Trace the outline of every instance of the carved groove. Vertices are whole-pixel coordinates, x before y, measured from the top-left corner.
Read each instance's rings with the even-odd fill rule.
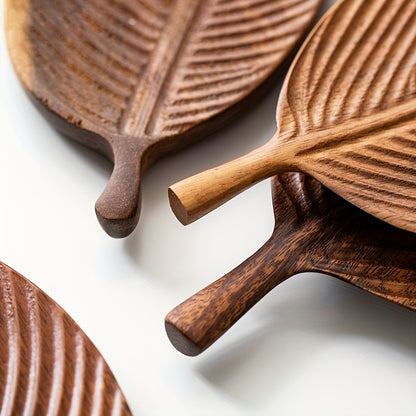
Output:
[[[0,263],[0,313],[3,318],[0,322],[1,341],[0,346],[2,360],[8,361],[0,366],[0,398],[2,415],[67,415],[72,416],[81,415],[131,415],[126,402],[110,370],[99,353],[82,331],[52,300],[23,277],[4,265]],[[90,372],[95,366],[96,372]]]
[[[405,173],[416,177],[416,169],[412,167],[396,163],[392,163],[387,160],[381,160],[377,158],[370,156],[365,156],[361,154],[354,151],[352,151],[345,154],[350,160],[354,161],[354,160],[361,164],[371,165],[377,168],[384,170],[388,170],[394,174],[397,174],[397,171],[400,170]]]

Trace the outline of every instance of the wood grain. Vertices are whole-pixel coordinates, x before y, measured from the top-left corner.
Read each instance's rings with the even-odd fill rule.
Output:
[[[416,171],[414,167],[416,160],[416,29],[414,23],[416,16],[416,3],[403,0],[344,0],[337,3],[324,17],[303,46],[287,76],[277,109],[277,132],[270,142],[261,148],[228,164],[207,171],[172,186],[169,191],[172,207],[179,220],[185,224],[192,222],[248,187],[268,177],[287,171],[296,171],[307,173],[344,198],[373,215],[397,227],[416,232]]]
[[[202,352],[221,336],[254,305],[277,285],[299,272],[320,272],[332,275],[380,297],[416,311],[416,234],[399,229],[377,219],[345,201],[310,177],[295,172],[274,177],[272,184],[275,221],[274,231],[268,242],[257,252],[234,270],[191,297],[175,308],[167,316],[165,322],[167,333],[173,345],[182,353],[193,356]]]
[[[267,81],[298,42],[316,14],[322,0],[187,0],[177,1],[147,0],[77,0],[66,2],[47,0],[7,0],[6,31],[11,59],[22,82],[40,108],[59,130],[103,154],[115,163],[110,181],[96,205],[96,212],[102,226],[113,237],[127,236],[136,227],[140,211],[140,183],[142,173],[159,157],[197,140],[223,125],[243,109],[253,103],[268,86]]]
[[[0,415],[11,415],[91,415],[126,416],[131,414],[124,397],[110,369],[97,349],[73,320],[49,297],[25,278],[4,264],[0,262],[0,361]]]

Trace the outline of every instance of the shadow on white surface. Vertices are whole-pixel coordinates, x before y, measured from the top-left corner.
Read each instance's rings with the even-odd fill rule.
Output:
[[[311,409],[318,414],[333,407],[330,402],[343,401],[345,409],[357,409],[362,394],[367,395],[368,402],[373,407],[378,395],[390,386],[396,387],[409,377],[409,388],[415,391],[416,387],[412,382],[411,375],[416,368],[416,317],[414,313],[331,277],[317,274],[302,274],[288,281],[277,288],[251,311],[247,317],[240,321],[235,335],[229,334],[223,337],[237,338],[208,352],[195,367],[205,379],[218,389],[252,410],[263,411],[270,409],[285,408],[294,410],[303,406],[295,403],[285,403],[286,389],[299,390],[299,400],[310,400],[314,402]],[[373,359],[378,374],[396,374],[392,379],[380,379],[383,389],[367,373],[360,373],[363,363],[367,371],[372,364]],[[317,392],[317,385],[309,387],[303,383],[311,379],[311,372],[316,372],[316,383],[322,385],[322,397],[309,397],[308,391]],[[397,369],[393,370],[396,364],[404,369],[403,379],[397,380]],[[350,345],[343,361],[343,347]],[[382,367],[379,362],[380,355],[386,358]],[[356,384],[350,384],[355,372]],[[369,350],[374,349],[374,356],[369,355]],[[387,397],[379,397],[382,403]],[[344,375],[349,384],[344,384]]]

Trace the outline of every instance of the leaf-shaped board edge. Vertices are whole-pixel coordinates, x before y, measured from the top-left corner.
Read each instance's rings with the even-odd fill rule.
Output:
[[[111,180],[96,205],[97,216],[105,230],[114,237],[122,237],[130,233],[137,224],[140,210],[140,175],[156,158],[191,143],[223,125],[244,108],[252,104],[267,87],[273,73],[298,42],[316,14],[322,0],[232,0],[191,0],[163,2],[120,0],[76,0],[69,2],[57,2],[50,0],[7,0],[6,32],[12,61],[23,84],[61,131],[102,153],[115,163]]]
[[[276,286],[297,273],[306,272],[318,272],[331,275],[387,300],[416,311],[416,235],[391,226],[369,215],[348,203],[313,179],[300,173],[288,173],[273,178],[272,184],[275,227],[272,235],[268,242],[247,260],[218,280],[197,293],[172,310],[166,317],[165,324],[168,336],[174,346],[184,354],[194,356],[205,350],[221,336],[252,307]]]
[[[127,416],[131,414],[124,397],[110,369],[97,349],[73,320],[47,295],[21,275],[4,264],[0,262],[0,346],[2,361],[0,368],[0,414],[5,415],[64,415],[75,414],[90,415]]]

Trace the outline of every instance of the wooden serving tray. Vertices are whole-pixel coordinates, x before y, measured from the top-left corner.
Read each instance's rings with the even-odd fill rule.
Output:
[[[322,0],[231,0],[183,0],[179,1],[147,0],[83,0],[65,1],[43,0],[6,0],[6,31],[11,59],[23,85],[43,112],[60,131],[101,153],[114,162],[114,168],[110,181],[96,204],[96,213],[103,228],[113,237],[124,237],[134,229],[139,219],[141,174],[160,156],[188,145],[222,126],[243,109],[253,104],[269,84],[265,83],[299,41],[316,14]]]
[[[220,279],[191,297],[169,313],[166,318],[166,331],[173,345],[184,354],[196,355],[202,352],[222,335],[257,302],[277,285],[294,275],[303,272],[320,272],[334,276],[373,294],[410,309],[416,310],[416,234],[396,228],[379,220],[348,203],[310,177],[296,172],[275,177],[272,182],[275,223],[274,232],[269,240],[261,249],[239,266]]]

